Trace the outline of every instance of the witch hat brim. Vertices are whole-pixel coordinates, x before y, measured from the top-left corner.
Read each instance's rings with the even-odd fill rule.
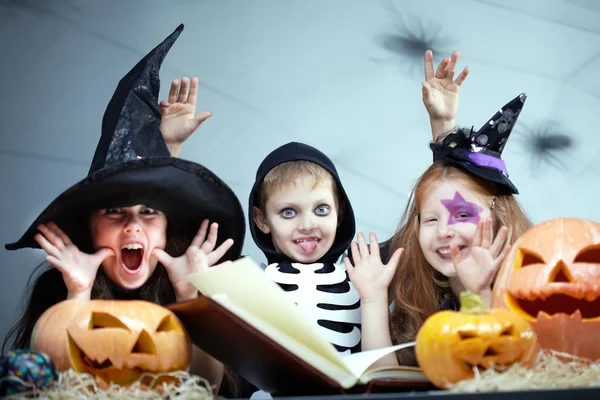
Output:
[[[163,212],[169,217],[169,223],[175,223],[188,239],[193,238],[204,219],[219,223],[219,229],[217,246],[229,237],[235,241],[232,247],[221,260],[234,260],[240,257],[245,235],[245,222],[243,210],[237,196],[225,183],[209,170],[199,164],[176,158],[149,158],[136,160],[96,172],[77,183],[57,197],[36,219],[23,236],[17,242],[5,245],[6,250],[15,250],[23,248],[40,248],[33,236],[38,233],[37,226],[51,221],[56,223],[79,248],[89,245],[89,226],[87,222],[92,210],[116,206],[123,207],[144,204]]]
[[[188,243],[194,237],[204,219],[218,223],[219,227],[217,246],[230,237],[235,243],[220,261],[233,260],[241,256],[245,233],[245,218],[241,204],[233,191],[215,174],[200,164],[185,160],[171,157],[160,131],[160,113],[158,109],[159,71],[163,59],[183,29],[181,24],[172,34],[143,58],[119,83],[104,114],[101,136],[87,177],[75,184],[60,195],[41,213],[18,241],[4,246],[8,250],[40,247],[34,239],[38,226],[52,221],[58,225],[79,248],[89,250],[91,246],[89,219],[93,210],[111,207],[123,207],[143,204],[164,212],[171,227],[183,233]]]

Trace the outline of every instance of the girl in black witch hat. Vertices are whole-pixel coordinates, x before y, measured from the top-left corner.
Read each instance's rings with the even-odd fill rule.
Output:
[[[504,106],[476,132],[470,129],[440,133],[454,125],[460,87],[468,72],[467,68],[453,80],[458,53],[443,61],[434,76],[431,53],[425,55],[426,80],[423,85],[423,100],[430,116],[434,143],[430,144],[435,161],[418,179],[410,197],[398,229],[392,238],[380,246],[372,233],[369,246],[362,235],[351,245],[352,261],[346,257],[348,272],[352,281],[364,300],[367,296],[371,301],[362,305],[363,350],[389,346],[414,340],[418,330],[427,317],[442,309],[458,309],[458,294],[465,289],[479,293],[490,302],[494,274],[507,254],[511,244],[530,227],[531,223],[513,196],[519,192],[509,178],[501,153],[520,114],[526,98],[525,94],[519,95]],[[412,349],[405,349],[381,359],[377,365],[417,364]]]
[[[104,114],[101,136],[88,176],[64,192],[47,207],[19,240],[5,246],[8,250],[42,247],[48,254],[47,261],[54,267],[38,276],[31,288],[23,316],[11,330],[3,345],[13,336],[13,348],[28,348],[32,329],[40,315],[51,306],[67,298],[86,299],[142,299],[163,305],[196,297],[198,292],[184,277],[189,274],[199,272],[221,261],[233,260],[240,257],[245,233],[245,223],[242,206],[234,193],[218,176],[199,164],[172,157],[163,137],[188,136],[209,114],[202,113],[181,126],[177,117],[181,102],[195,103],[195,93],[188,92],[185,79],[177,97],[178,83],[173,84],[168,103],[161,103],[163,121],[161,134],[161,112],[158,107],[159,71],[165,56],[183,29],[182,25],[138,63],[120,82]],[[223,375],[223,365],[195,347],[189,371],[205,377],[218,388]]]

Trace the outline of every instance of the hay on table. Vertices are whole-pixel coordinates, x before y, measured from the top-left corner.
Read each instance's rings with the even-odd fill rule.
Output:
[[[59,381],[51,388],[41,390],[33,388],[31,392],[18,394],[7,398],[19,398],[29,395],[41,399],[53,399],[68,400],[75,399],[114,400],[137,399],[148,400],[161,399],[184,400],[198,399],[203,400],[213,400],[212,390],[207,380],[183,371],[178,371],[166,373],[144,373],[136,382],[129,386],[112,385],[105,390],[99,388],[94,377],[89,374],[75,372],[71,369],[60,374]],[[172,378],[173,382],[160,384],[154,389],[150,389],[158,379],[167,377]],[[142,380],[150,379],[148,386],[142,384]],[[22,382],[24,386],[31,386],[26,383]]]
[[[529,368],[516,364],[503,368],[491,369],[481,372],[474,368],[475,375],[473,379],[464,380],[455,384],[449,385],[448,390],[455,392],[470,392],[503,391],[534,389],[572,388],[577,387],[600,387],[600,359],[596,362],[551,350],[543,350],[538,354],[535,365]]]

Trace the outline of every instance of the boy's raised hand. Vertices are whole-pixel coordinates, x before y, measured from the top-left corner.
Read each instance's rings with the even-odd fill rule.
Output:
[[[358,233],[356,242],[351,242],[351,251],[354,263],[353,266],[348,257],[343,258],[350,279],[360,295],[362,301],[368,301],[383,295],[387,297],[387,290],[396,270],[398,263],[404,249],[397,249],[392,256],[387,264],[383,264],[380,254],[378,242],[375,233],[370,233],[369,238],[371,243],[367,246],[363,233]]]
[[[92,254],[88,254],[79,250],[76,245],[72,243],[69,237],[53,222],[37,226],[40,233],[33,236],[37,243],[45,250],[48,255],[45,260],[61,272],[68,291],[68,299],[74,299],[89,300],[91,297],[91,291],[98,269],[104,260],[109,257],[115,255],[113,249],[103,248]]]
[[[491,218],[487,218],[484,220],[480,220],[477,227],[469,253],[466,257],[462,257],[458,247],[454,244],[450,246],[450,253],[459,278],[465,289],[476,293],[491,292],[491,282],[496,272],[501,265],[511,248],[510,244],[505,244],[508,230],[506,226],[502,226],[498,232],[495,239],[493,237],[493,222]]]
[[[197,77],[193,77],[191,80],[187,77],[183,77],[181,81],[176,80],[172,81],[168,101],[163,100],[160,102],[161,120],[160,130],[170,152],[173,157],[177,157],[183,144],[200,125],[212,115],[211,111],[205,110],[195,115],[199,81]]]
[[[460,88],[469,73],[469,67],[465,67],[455,80],[453,79],[460,54],[455,51],[451,56],[443,59],[438,66],[437,71],[434,72],[432,50],[426,50],[424,57],[424,66],[425,80],[422,84],[422,90],[423,102],[430,118],[433,140],[435,141],[442,133],[446,132],[455,127],[455,119],[458,107]]]
[[[197,289],[186,278],[190,275],[203,272],[217,263],[231,247],[234,243],[233,239],[226,239],[219,247],[215,249],[218,233],[218,223],[212,223],[207,238],[207,233],[209,222],[208,220],[204,220],[192,242],[186,251],[182,256],[174,258],[164,251],[160,249],[154,249],[153,254],[166,268],[169,278],[174,288],[177,301],[187,300],[197,297]]]

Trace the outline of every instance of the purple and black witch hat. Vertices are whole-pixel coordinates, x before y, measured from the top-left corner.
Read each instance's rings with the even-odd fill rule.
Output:
[[[501,157],[502,152],[520,114],[527,97],[525,93],[521,94],[502,107],[491,119],[476,132],[464,130],[460,130],[447,136],[442,143],[431,143],[430,146],[433,152],[434,161],[445,161],[460,166],[478,177],[495,182],[499,188],[513,194],[518,194],[518,190],[510,180],[507,168]]]

